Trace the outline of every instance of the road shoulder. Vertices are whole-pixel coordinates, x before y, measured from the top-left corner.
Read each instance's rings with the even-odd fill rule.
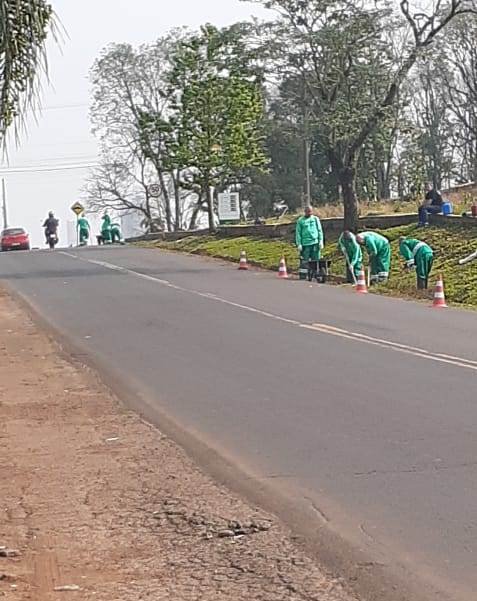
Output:
[[[255,508],[206,477],[172,441],[124,407],[89,370],[66,360],[52,341],[32,323],[24,311],[6,293],[0,293],[0,406],[3,418],[0,429],[1,467],[0,493],[6,518],[0,523],[0,543],[11,556],[0,558],[0,597],[48,601],[76,591],[81,599],[136,601],[140,598],[233,600],[245,598],[271,600],[318,598],[322,601],[351,601],[340,580],[327,576],[293,541],[289,531],[273,516]]]

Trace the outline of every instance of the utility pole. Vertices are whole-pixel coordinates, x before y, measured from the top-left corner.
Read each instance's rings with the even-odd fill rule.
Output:
[[[310,126],[309,122],[310,116],[310,111],[307,102],[307,95],[306,82],[303,82],[304,85],[303,90],[303,96],[302,100],[303,104],[303,149],[304,157],[303,166],[305,178],[304,182],[303,199],[303,209],[307,206],[311,206],[312,199],[311,198],[311,184],[310,161],[311,144],[310,141]]]
[[[6,187],[5,180],[6,179],[2,178],[2,197],[3,205],[2,203],[3,217],[3,229],[7,229],[8,227],[7,208],[6,191]]]
[[[310,154],[311,146],[309,138],[309,131],[307,126],[305,135],[304,146],[304,152],[305,156],[304,158],[305,180],[305,206],[311,206],[311,185],[310,162]]]

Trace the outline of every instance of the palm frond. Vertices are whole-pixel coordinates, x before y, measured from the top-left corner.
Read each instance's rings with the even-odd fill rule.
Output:
[[[48,34],[52,33],[56,38],[56,21],[52,6],[43,0],[0,0],[0,145],[4,145],[7,130],[12,128],[18,140],[19,126],[24,126],[27,110],[38,108],[40,91],[40,74],[47,72],[47,62],[45,45]]]

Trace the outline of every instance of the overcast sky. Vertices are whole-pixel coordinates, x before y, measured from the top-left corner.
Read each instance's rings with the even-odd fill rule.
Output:
[[[235,0],[100,0],[50,0],[68,34],[61,51],[51,45],[49,56],[51,84],[45,89],[43,97],[43,111],[38,120],[38,124],[32,123],[22,141],[19,149],[11,148],[9,154],[9,168],[30,169],[57,169],[62,166],[94,161],[96,157],[96,144],[90,133],[88,117],[89,90],[88,71],[101,49],[110,42],[128,42],[134,44],[152,41],[171,28],[182,25],[196,27],[207,22],[224,25],[248,18],[252,15],[261,16],[266,14],[259,6]],[[9,215],[9,225],[27,227],[35,244],[42,242],[41,224],[49,210],[54,210],[62,223],[61,235],[66,243],[66,221],[73,218],[69,208],[78,198],[86,170],[53,170],[44,172],[10,173],[4,175],[7,184]]]

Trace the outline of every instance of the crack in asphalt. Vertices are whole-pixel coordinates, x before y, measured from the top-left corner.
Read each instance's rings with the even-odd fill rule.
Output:
[[[411,468],[396,470],[372,470],[361,472],[356,472],[352,475],[356,477],[362,477],[382,475],[405,474],[418,474],[452,470],[453,469],[464,469],[470,467],[477,467],[477,461],[471,461],[452,465],[436,465],[420,468],[416,466]]]

